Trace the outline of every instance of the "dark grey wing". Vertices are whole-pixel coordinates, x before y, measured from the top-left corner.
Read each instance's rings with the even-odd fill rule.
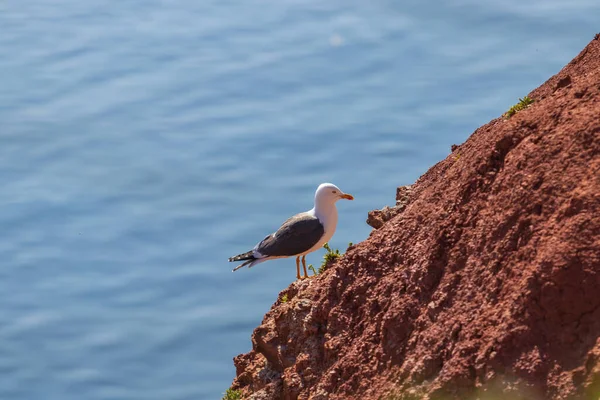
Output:
[[[317,218],[306,213],[302,213],[294,216],[285,221],[279,229],[275,233],[268,236],[260,242],[256,249],[262,256],[292,256],[303,253],[311,248],[321,239],[324,234],[324,227]]]

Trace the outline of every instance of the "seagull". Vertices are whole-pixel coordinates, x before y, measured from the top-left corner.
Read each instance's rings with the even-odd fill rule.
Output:
[[[297,279],[303,279],[308,278],[305,259],[306,255],[319,249],[330,240],[336,229],[338,215],[335,203],[341,199],[354,200],[353,196],[342,191],[335,185],[331,183],[322,183],[316,190],[314,200],[314,206],[311,210],[294,215],[285,221],[277,231],[267,236],[251,250],[230,258],[228,262],[245,261],[232,270],[235,271],[245,266],[252,267],[260,263],[273,259],[281,258],[296,257]],[[305,276],[300,277],[300,258],[301,258]]]

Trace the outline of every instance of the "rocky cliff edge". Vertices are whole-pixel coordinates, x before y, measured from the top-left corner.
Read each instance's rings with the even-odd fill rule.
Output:
[[[367,240],[352,247],[324,273],[309,280],[295,282],[283,291],[252,336],[253,350],[234,359],[237,375],[232,385],[250,399],[520,399],[600,399],[600,40],[598,36],[560,72],[529,94],[535,103],[509,118],[500,117],[476,130],[464,144],[454,147],[451,155],[433,167],[408,189],[399,189],[400,206],[388,211]]]

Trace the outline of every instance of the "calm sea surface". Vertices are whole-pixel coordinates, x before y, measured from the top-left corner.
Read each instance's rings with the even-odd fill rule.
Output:
[[[311,208],[316,185],[329,180],[356,197],[355,202],[339,202],[340,223],[331,244],[342,249],[367,237],[366,211],[394,202],[395,186],[408,184],[449,153],[451,144],[463,142],[474,129],[498,115],[561,68],[599,32],[600,4],[597,0],[562,1],[445,2],[401,1],[193,1],[3,0],[0,11],[0,400],[185,400],[219,399],[235,374],[232,357],[251,348],[250,335],[277,296],[295,277],[294,260],[278,260],[232,274],[226,258],[250,248],[291,214]],[[322,251],[308,256],[309,263],[320,263]]]

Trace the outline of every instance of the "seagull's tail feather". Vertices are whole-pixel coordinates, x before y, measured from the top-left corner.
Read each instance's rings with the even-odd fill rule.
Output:
[[[233,272],[247,265],[249,269],[255,265],[256,265],[271,259],[273,257],[266,257],[258,258],[253,255],[251,251],[247,253],[241,254],[237,256],[230,258],[229,261],[246,261],[241,264],[237,266],[233,269]]]
[[[252,267],[256,261],[260,260],[254,256],[254,251],[252,250],[229,258],[229,262],[242,261],[246,261],[241,264],[237,266],[232,270],[235,271],[245,266],[249,265],[249,267]]]
[[[252,260],[256,259],[256,257],[254,257],[254,253],[252,249],[251,251],[246,252],[229,258],[228,261],[231,262],[239,261]]]
[[[256,259],[250,259],[239,265],[235,267],[232,271],[234,272],[243,267],[250,264],[250,268],[252,266],[252,262],[253,264],[255,260],[256,262]]]

